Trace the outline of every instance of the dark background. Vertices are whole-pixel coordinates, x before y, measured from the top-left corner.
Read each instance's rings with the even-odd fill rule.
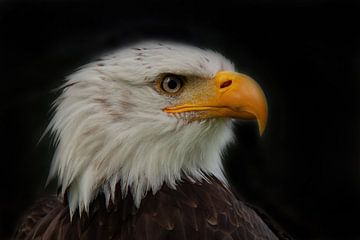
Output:
[[[360,239],[359,215],[360,211],[360,99],[359,4],[343,1],[263,1],[259,0],[237,1],[154,1],[142,2],[134,0],[126,3],[53,1],[33,2],[0,1],[0,146],[1,158],[0,239],[8,238],[13,232],[19,217],[41,194],[54,191],[54,182],[48,189],[44,187],[53,151],[48,137],[38,144],[39,139],[51,117],[50,106],[58,93],[51,91],[61,84],[65,76],[103,52],[133,41],[146,38],[156,38],[177,40],[217,50],[235,62],[238,70],[254,77],[263,87],[269,100],[270,116],[268,127],[263,137],[259,139],[255,123],[239,124],[236,130],[238,142],[230,148],[226,167],[233,184],[247,201],[262,208],[296,239]]]

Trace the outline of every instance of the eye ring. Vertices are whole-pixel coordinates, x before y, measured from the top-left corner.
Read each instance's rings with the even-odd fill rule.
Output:
[[[174,75],[168,75],[162,80],[161,85],[162,90],[168,93],[173,94],[179,92],[183,85],[183,80],[181,77]]]

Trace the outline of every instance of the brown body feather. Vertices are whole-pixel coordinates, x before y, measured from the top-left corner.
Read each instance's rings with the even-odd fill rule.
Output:
[[[179,184],[176,190],[163,186],[154,196],[150,191],[144,198],[139,208],[135,207],[130,193],[124,200],[118,187],[117,190],[115,203],[111,203],[106,207],[104,195],[99,195],[91,205],[89,214],[83,213],[81,217],[76,212],[71,222],[68,206],[55,197],[39,201],[24,219],[16,234],[15,239],[91,239],[162,240],[167,239],[180,240],[191,239],[195,240],[234,239],[244,240],[251,239],[289,239],[286,234],[276,229],[265,219],[263,214],[259,214],[250,207],[237,199],[221,182],[211,177],[209,182],[197,183],[185,180]]]

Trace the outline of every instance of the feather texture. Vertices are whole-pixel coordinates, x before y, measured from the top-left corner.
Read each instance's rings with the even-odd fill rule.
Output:
[[[47,130],[53,133],[56,147],[49,178],[57,178],[62,194],[68,191],[69,210],[72,216],[78,208],[80,213],[88,211],[90,203],[99,192],[104,192],[109,200],[113,197],[115,183],[120,182],[124,196],[129,191],[133,194],[135,203],[139,205],[145,193],[149,190],[156,192],[164,182],[170,187],[175,188],[176,181],[180,179],[182,172],[195,179],[203,179],[203,172],[214,175],[226,182],[222,171],[221,152],[232,139],[232,125],[230,119],[209,119],[203,124],[196,122],[185,124],[183,120],[167,114],[162,109],[176,102],[176,98],[159,94],[154,87],[154,83],[159,76],[165,73],[171,73],[186,76],[196,76],[199,84],[204,84],[220,70],[235,70],[230,61],[215,52],[175,43],[142,42],[116,51],[94,62],[84,66],[76,72],[68,77],[62,89],[62,93],[54,105],[55,114]]]
[[[31,212],[24,220],[15,238],[16,240],[25,239],[85,239],[152,240],[163,240],[167,239],[178,240],[191,239],[195,240],[234,239],[244,240],[263,239],[291,239],[284,232],[270,223],[263,213],[261,218],[252,208],[237,199],[231,191],[220,181],[213,177],[208,177],[208,181],[199,182],[195,183],[189,180],[182,180],[177,190],[171,189],[164,184],[158,192],[154,194],[148,192],[137,209],[131,194],[122,199],[120,185],[116,186],[116,201],[106,206],[105,196],[101,193],[90,205],[89,214],[81,216],[75,215],[71,222],[68,205],[53,197],[45,201],[41,201],[33,208]]]

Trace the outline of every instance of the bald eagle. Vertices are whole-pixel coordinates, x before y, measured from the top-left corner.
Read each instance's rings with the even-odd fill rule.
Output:
[[[235,72],[234,65],[219,53],[179,43],[148,41],[124,47],[83,67],[68,77],[54,106],[55,112],[47,130],[53,134],[56,148],[48,179],[58,178],[59,190],[58,195],[39,200],[20,223],[15,239],[147,239],[152,240],[175,239],[275,239],[284,237],[282,232],[276,230],[261,214],[245,203],[237,199],[232,191],[224,174],[221,156],[225,148],[233,139],[233,119],[256,119],[262,134],[267,120],[267,106],[264,94],[258,84],[248,76]]]

